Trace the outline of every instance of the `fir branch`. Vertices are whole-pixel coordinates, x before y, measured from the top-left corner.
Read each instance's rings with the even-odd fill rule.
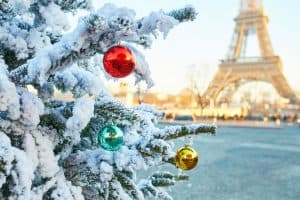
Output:
[[[143,192],[144,196],[149,197],[154,197],[156,196],[158,192],[156,188],[151,184],[147,183],[149,184],[143,184],[140,186],[140,190]]]
[[[135,114],[133,110],[128,109],[121,103],[110,98],[98,98],[96,103],[94,112],[97,116],[101,117],[105,117],[105,118],[108,122],[115,123],[121,125],[120,122],[124,122],[123,127],[127,122],[131,124],[136,121],[140,121],[140,119],[137,114]]]
[[[159,133],[155,135],[155,138],[158,138],[166,140],[170,140],[190,135],[194,135],[205,134],[209,133],[213,135],[216,134],[216,129],[217,129],[216,125],[202,124],[191,124],[193,125],[177,126],[169,126],[163,129],[162,132]]]
[[[170,11],[172,12],[167,13],[167,15],[171,16],[178,20],[180,22],[191,21],[195,20],[198,13],[196,11],[194,7],[190,6],[185,6],[187,7],[181,9]]]
[[[176,164],[175,157],[172,157],[170,158],[166,161],[165,162],[175,166],[177,167]]]
[[[130,177],[126,176],[127,175],[122,172],[117,170],[116,169],[114,173],[118,181],[119,181],[123,188],[129,195],[134,200],[139,200],[143,198],[143,196],[139,189]]]
[[[61,9],[68,11],[76,11],[78,9],[91,9],[92,5],[92,1],[90,0],[54,0],[55,3],[61,7]]]
[[[170,186],[175,185],[177,181],[189,180],[188,179],[190,178],[186,175],[182,174],[176,175],[169,172],[155,172],[150,178],[152,185],[156,187],[166,187]]]
[[[52,114],[47,114],[43,115],[40,117],[40,121],[39,125],[56,129],[57,133],[58,132],[64,131],[66,126],[65,125],[66,119],[61,116],[60,114],[56,113],[50,113]]]

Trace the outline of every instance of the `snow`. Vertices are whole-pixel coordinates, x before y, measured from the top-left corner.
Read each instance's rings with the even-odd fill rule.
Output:
[[[161,10],[159,11],[150,13],[150,15],[146,17],[144,17],[141,23],[142,25],[139,31],[140,34],[146,34],[150,33],[157,34],[153,31],[156,29],[163,33],[165,39],[170,30],[171,29],[176,25],[178,24],[178,21],[172,17],[171,17],[167,15]]]
[[[27,79],[31,81],[35,80],[35,78],[38,78],[38,81],[42,84],[44,84],[45,83],[47,78],[46,74],[47,72],[51,67],[51,60],[49,56],[48,57],[48,52],[50,48],[51,47],[48,47],[41,50],[41,51],[37,53],[36,58],[37,59],[30,60],[28,61],[27,78]]]
[[[47,178],[52,177],[59,171],[59,167],[57,163],[57,157],[55,157],[53,150],[53,145],[51,141],[48,137],[47,135],[43,135],[40,131],[35,130],[31,132],[31,133],[35,141],[35,144],[33,144],[37,150],[38,160],[39,162],[38,167],[40,174],[43,178]]]
[[[51,198],[53,198],[53,200],[60,200],[64,199],[69,200],[69,199],[78,200],[84,200],[84,198],[81,193],[81,189],[78,187],[74,187],[70,182],[65,180],[66,179],[60,176],[56,179],[56,181],[55,188],[51,195]]]
[[[31,161],[33,169],[35,169],[37,168],[39,163],[38,156],[38,150],[35,144],[35,141],[33,137],[30,133],[26,133],[24,137],[23,145],[22,145],[28,157]]]
[[[73,132],[78,133],[84,128],[85,128],[88,123],[93,115],[94,111],[94,100],[86,98],[87,97],[82,97],[77,99],[73,108],[73,116],[68,119],[66,123],[66,126],[69,132]],[[75,141],[77,141],[81,138],[74,137]]]
[[[53,3],[51,3],[45,7],[46,6],[40,6],[40,12],[46,21],[46,23],[50,29],[54,32],[58,32],[61,30],[67,30],[69,27],[69,22],[67,21],[67,17],[65,13],[61,10],[60,6],[59,6],[52,2]]]
[[[31,163],[26,155],[23,151],[11,146],[10,140],[4,133],[0,131],[0,161],[1,165],[0,180],[0,187],[5,183],[9,183],[9,189],[12,194],[10,199],[25,200],[30,200],[31,183],[33,176],[33,169]],[[0,193],[0,198],[2,195]]]
[[[42,33],[36,29],[34,29],[30,31],[27,38],[28,48],[35,48],[37,50],[42,49],[42,48],[51,44],[50,39],[50,38],[46,36]]]
[[[103,162],[100,163],[100,174],[101,174],[100,178],[102,182],[110,181],[112,179],[113,175],[113,167],[109,164],[103,161]]]
[[[164,114],[164,113],[158,110],[152,106],[148,104],[143,103],[139,105],[133,107],[134,110],[142,115],[147,115],[148,120],[149,119],[151,119],[152,122],[157,123],[157,119],[159,119],[163,118]]]
[[[20,90],[20,97],[21,107],[20,109],[22,110],[21,115],[21,121],[24,125],[31,126],[37,126],[41,119],[38,117],[44,113],[44,105],[42,101],[35,95],[31,93],[24,90]]]
[[[2,60],[0,58],[0,111],[8,111],[8,116],[9,118],[14,120],[18,119],[20,115],[20,111],[19,96],[17,93],[15,85],[11,82],[9,80],[7,76],[7,72],[6,67]]]
[[[22,14],[20,13],[24,12],[29,9],[30,6],[32,2],[32,0],[9,0],[8,3],[9,1],[9,6],[13,9],[15,13],[17,13]]]
[[[5,24],[0,27],[0,39],[1,43],[3,43],[5,47],[11,50],[14,50],[18,59],[27,58],[29,53],[28,50],[26,41],[21,37],[17,35],[12,34],[15,33],[20,33],[20,30],[14,26],[12,27],[6,27],[10,25],[9,24]]]
[[[144,80],[146,83],[148,88],[151,88],[154,84],[153,79],[152,81],[150,69],[145,57],[144,57],[142,53],[140,52],[135,48],[131,45],[127,45],[132,51],[136,59],[136,63],[135,74],[134,74],[136,79],[135,82],[136,85],[140,82]]]
[[[93,95],[97,96],[100,93],[104,90],[104,86],[99,76],[97,76],[90,72],[78,67],[74,66],[61,72],[56,73],[54,82],[57,88],[61,88],[64,91],[72,91],[73,95],[76,97],[80,97],[86,94]]]
[[[120,171],[132,168],[137,169],[141,169],[145,164],[139,153],[135,150],[128,149],[128,147],[126,146],[122,146],[118,153],[117,152],[114,156],[114,162],[116,165],[116,166]]]

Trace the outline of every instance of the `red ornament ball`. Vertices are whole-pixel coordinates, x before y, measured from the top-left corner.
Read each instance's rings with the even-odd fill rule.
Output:
[[[104,67],[105,71],[113,77],[118,78],[122,78],[127,76],[132,73],[135,68],[136,64],[136,62],[135,58],[130,49],[124,46],[118,45],[119,46],[114,46],[110,48],[104,53],[103,62]]]

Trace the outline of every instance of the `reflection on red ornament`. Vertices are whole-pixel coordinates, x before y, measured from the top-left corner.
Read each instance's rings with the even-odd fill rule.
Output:
[[[105,71],[113,77],[118,78],[122,78],[127,76],[132,73],[135,68],[136,64],[135,58],[130,49],[124,46],[118,45],[119,46],[114,46],[110,48],[104,53],[103,62],[104,67]]]

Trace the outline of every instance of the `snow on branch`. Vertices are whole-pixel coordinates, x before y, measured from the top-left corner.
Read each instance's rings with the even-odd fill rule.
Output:
[[[124,173],[121,171],[116,170],[115,173],[115,175],[117,179],[122,186],[123,188],[127,193],[133,200],[139,200],[144,199],[143,193],[142,193],[136,185],[136,184],[132,178],[133,177],[130,177],[126,176],[126,173]]]
[[[20,14],[25,11],[29,8],[31,3],[32,3],[32,0],[1,0],[0,3],[0,11],[1,11],[6,14],[8,13],[12,15],[10,16],[15,16],[19,14]],[[0,14],[2,14],[1,12]]]
[[[57,132],[55,139],[55,146],[54,151],[57,153],[61,153],[62,155],[61,157],[69,155],[72,150],[74,144],[77,144],[80,140],[82,130],[87,126],[94,114],[94,100],[86,97],[82,97],[75,100],[77,101],[68,102],[68,103],[58,100],[46,102],[47,109],[44,115],[41,116],[41,121],[39,125],[44,128],[49,127],[53,129]]]
[[[30,199],[31,185],[32,180],[34,176],[34,170],[32,165],[24,151],[18,149],[12,146],[11,145],[10,140],[6,135],[6,134],[0,131],[0,192],[0,199],[14,199],[18,200],[25,199]]]
[[[44,105],[42,101],[35,95],[31,93],[24,89],[19,88],[19,90],[18,92],[20,96],[20,103],[21,107],[20,109],[21,113],[20,120],[25,126],[37,126],[40,121],[40,114],[41,116],[44,112]]]
[[[44,105],[41,100],[36,96],[23,88],[16,88],[13,83],[11,83],[5,75],[6,74],[1,73],[1,68],[0,71],[0,112],[5,120],[18,120],[23,125],[29,127],[33,127],[37,125],[40,121],[40,115],[42,115],[44,111]]]
[[[17,59],[23,59],[28,57],[29,52],[27,43],[20,35],[16,34],[12,34],[10,28],[11,30],[11,24],[7,25],[9,24],[4,23],[3,26],[1,23],[0,30],[0,43],[1,51],[9,51],[7,50],[13,51]],[[18,31],[21,31],[20,27],[14,26],[14,32],[15,30],[18,34]]]
[[[86,94],[93,95],[97,95],[102,91],[104,90],[104,86],[100,78],[97,77],[97,76],[90,72],[81,68],[77,67],[73,67],[69,68],[61,72],[57,72],[55,75],[53,83],[54,83],[56,87],[64,92],[69,91],[71,91],[73,95],[77,98],[85,95]]]
[[[8,118],[13,119],[13,120],[18,119],[20,115],[20,111],[19,96],[17,93],[15,85],[8,79],[7,74],[8,74],[7,67],[4,63],[2,59],[0,59],[0,112],[7,112]]]
[[[194,135],[205,134],[209,133],[214,135],[216,133],[216,129],[217,129],[216,125],[204,124],[191,124],[193,125],[177,126],[169,126],[163,129],[161,129],[163,130],[154,136],[154,137],[166,140],[170,140],[190,135]]]
[[[64,0],[54,0],[55,3],[61,7],[61,9],[69,11],[72,11],[78,9],[78,8],[83,9],[91,9],[92,7],[92,0],[66,0],[68,1]]]
[[[161,11],[152,13],[141,20],[135,20],[135,15],[134,11],[126,8],[118,8],[111,4],[106,4],[99,10],[89,16],[83,18],[79,23],[76,29],[72,32],[62,37],[61,40],[53,45],[47,46],[36,53],[35,57],[29,60],[23,65],[12,71],[11,70],[10,76],[15,83],[41,85],[47,81],[49,76],[62,69],[68,67],[75,62],[99,53],[103,53],[106,49],[120,41],[126,41],[140,43],[140,39],[142,38],[142,44],[144,44],[145,36],[155,33],[157,30],[161,32],[166,36],[170,29],[174,27],[178,22],[173,16],[179,16],[173,13],[172,16],[165,14]],[[185,16],[187,20],[192,20],[189,16],[182,15],[181,22]],[[188,8],[185,10],[191,12]]]
[[[166,171],[167,172],[156,172],[149,177],[153,186],[158,187],[165,187],[175,185],[177,181],[188,180],[189,178],[189,176],[183,174],[175,175],[171,173]]]
[[[140,121],[140,119],[138,115],[132,110],[127,108],[123,104],[109,96],[105,95],[107,94],[104,94],[100,95],[96,98],[94,111],[95,113],[95,117],[91,122],[99,125],[100,124],[110,124],[112,123],[122,127],[131,126]]]
[[[154,84],[154,82],[151,77],[151,74],[149,66],[143,54],[134,47],[131,45],[127,45],[133,52],[135,56],[136,60],[136,67],[134,71],[135,81],[135,85],[136,85],[143,80],[145,80],[145,84],[146,83],[148,88],[151,88]]]
[[[184,8],[172,11],[167,14],[168,15],[173,17],[180,22],[188,21],[192,21],[196,19],[197,13],[194,7],[190,5],[189,5]]]
[[[80,140],[80,133],[86,126],[88,124],[94,113],[94,100],[88,99],[86,97],[82,97],[77,99],[74,105],[72,112],[72,117],[69,118],[66,122],[66,130],[64,134],[64,138],[69,138],[72,142],[72,144],[77,144]]]
[[[54,154],[53,149],[53,145],[51,140],[47,134],[48,133],[44,130],[35,130],[31,131],[31,136],[26,136],[27,138],[27,143],[24,144],[24,149],[26,149],[26,153],[32,156],[34,155],[34,157],[30,157],[35,160],[36,160],[35,166],[37,164],[40,175],[44,178],[48,178],[53,176],[59,171],[59,167],[57,163],[57,159]],[[33,137],[30,139],[28,138]]]
[[[57,173],[52,177],[48,179],[44,179],[45,183],[42,184],[32,188],[31,195],[29,199],[48,199],[59,200],[63,199],[72,200],[84,200],[84,197],[83,197],[81,188],[73,185],[70,181],[66,180],[62,171],[60,171]]]

